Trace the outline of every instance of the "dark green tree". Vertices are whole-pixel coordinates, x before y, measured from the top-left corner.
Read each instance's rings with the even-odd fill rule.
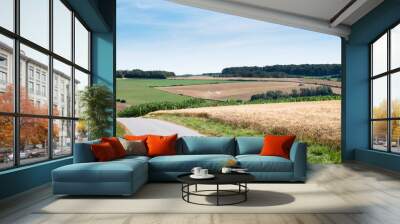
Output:
[[[102,85],[94,85],[90,87],[86,87],[84,91],[81,92],[80,97],[80,105],[83,110],[82,118],[84,119],[87,125],[89,135],[89,139],[96,139],[102,137],[110,136],[109,130],[112,124],[113,106],[113,94],[106,86]]]

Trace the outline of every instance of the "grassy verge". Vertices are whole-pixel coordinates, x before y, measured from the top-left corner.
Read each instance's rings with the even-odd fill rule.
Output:
[[[262,136],[265,134],[257,130],[252,129],[244,127],[237,126],[214,120],[207,118],[195,117],[191,117],[172,115],[168,115],[152,115],[151,117],[171,122],[185,126],[192,129],[196,130],[205,135],[216,136]],[[340,151],[332,149],[328,146],[323,145],[313,142],[307,142],[308,146],[308,162],[314,164],[341,163],[340,155]]]
[[[116,129],[116,135],[117,137],[121,137],[127,134],[130,134],[129,130],[121,123],[119,122],[117,122]]]

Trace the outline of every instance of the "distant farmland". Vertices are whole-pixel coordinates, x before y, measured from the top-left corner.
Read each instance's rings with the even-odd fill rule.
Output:
[[[269,91],[280,91],[284,92],[289,93],[294,89],[298,90],[301,88],[315,88],[323,84],[313,84],[313,82],[308,82],[299,79],[293,80],[281,79],[281,81],[276,81],[276,79],[273,81],[238,81],[230,83],[208,84],[192,86],[177,86],[157,87],[157,89],[165,91],[169,93],[176,94],[198,98],[217,100],[238,99],[246,101],[250,99],[252,95],[262,93]],[[326,85],[331,87],[334,93],[339,94],[341,93],[341,89],[339,86],[333,87],[334,82],[332,85]],[[214,80],[212,79],[204,79],[207,80]]]
[[[137,105],[142,103],[157,102],[178,102],[189,99],[191,97],[174,94],[166,92],[153,87],[168,86],[191,85],[208,84],[221,83],[232,82],[227,80],[186,80],[164,79],[122,79],[118,78],[117,81],[117,99],[121,99],[125,100],[127,105]]]
[[[170,78],[172,80],[198,80],[229,81],[259,81],[280,82],[294,82],[308,84],[326,85],[335,88],[341,88],[341,82],[336,79],[325,79],[316,77],[298,78],[270,78],[248,77],[222,77],[202,76],[186,76],[182,77],[178,77]]]

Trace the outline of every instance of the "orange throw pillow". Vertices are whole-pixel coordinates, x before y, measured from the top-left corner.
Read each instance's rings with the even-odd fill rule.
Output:
[[[111,144],[107,142],[103,142],[103,143],[96,144],[92,144],[91,147],[91,149],[97,161],[101,162],[113,160],[117,158],[117,157],[115,154],[115,152]]]
[[[290,159],[290,150],[293,143],[296,137],[297,136],[282,136],[266,135],[264,139],[264,144],[262,149],[260,155],[265,156],[278,156],[283,157],[287,159]]]
[[[125,134],[124,139],[131,141],[141,141],[145,142],[147,140],[148,136],[149,135],[134,136],[136,135],[126,135]]]
[[[162,136],[150,135],[147,137],[147,141],[146,141],[148,149],[148,156],[152,157],[166,155],[176,155],[176,146],[177,134],[170,136]]]
[[[103,137],[101,140],[101,142],[108,142],[112,147],[114,151],[117,158],[121,158],[126,156],[126,151],[121,143],[117,137]]]

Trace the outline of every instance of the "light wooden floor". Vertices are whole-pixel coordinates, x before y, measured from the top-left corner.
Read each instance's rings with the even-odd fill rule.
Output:
[[[49,186],[44,186],[5,201],[0,202],[0,223],[26,223],[30,224],[71,223],[77,223],[92,224],[96,223],[113,224],[159,224],[178,224],[182,223],[197,224],[216,224],[225,223],[234,224],[243,223],[248,224],[273,223],[302,223],[306,224],[321,223],[359,223],[400,224],[400,174],[393,173],[359,164],[352,164],[335,165],[313,166],[310,169],[308,182],[316,183],[335,193],[345,200],[349,202],[362,200],[367,206],[363,208],[361,213],[357,214],[244,214],[150,214],[37,214],[33,213],[37,208],[50,202],[55,199],[51,194]],[[321,203],[316,200],[315,203]]]

